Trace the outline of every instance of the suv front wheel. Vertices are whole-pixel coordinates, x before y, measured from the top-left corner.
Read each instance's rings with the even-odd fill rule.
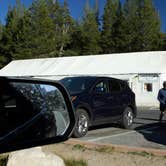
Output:
[[[80,109],[76,110],[76,124],[73,134],[73,136],[77,138],[85,136],[87,134],[89,126],[89,117],[87,112],[83,109]]]

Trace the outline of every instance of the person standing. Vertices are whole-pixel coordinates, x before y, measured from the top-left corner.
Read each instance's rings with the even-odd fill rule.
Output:
[[[161,121],[164,115],[164,111],[166,111],[166,81],[164,81],[163,84],[163,88],[160,89],[158,93],[158,99],[160,103],[160,111],[161,113],[160,114],[159,121]]]

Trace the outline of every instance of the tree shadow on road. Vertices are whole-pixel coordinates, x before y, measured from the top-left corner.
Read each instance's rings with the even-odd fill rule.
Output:
[[[143,125],[139,127],[136,127],[135,130],[143,135],[145,139],[151,142],[158,143],[156,144],[166,145],[166,121],[164,121],[160,123],[158,122],[159,123],[154,123]]]

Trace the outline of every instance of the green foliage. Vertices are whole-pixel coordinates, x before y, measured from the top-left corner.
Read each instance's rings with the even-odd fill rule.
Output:
[[[111,43],[109,47],[111,49],[110,52],[112,53],[116,53],[125,52],[126,44],[126,43],[128,40],[127,35],[126,37],[125,24],[125,20],[123,12],[120,1],[119,0],[118,4],[115,17],[116,19],[115,18],[113,25],[112,23],[111,33],[110,31],[111,40],[110,38],[111,42]]]
[[[163,34],[162,39],[163,39],[163,43],[162,48],[164,50],[166,50],[166,34]]]
[[[94,150],[98,152],[108,153],[112,153],[114,151],[114,147],[110,147],[104,146],[106,147],[99,147]]]
[[[0,68],[4,66],[2,65],[5,64],[4,61],[4,57],[1,52],[0,50]],[[3,33],[3,26],[0,20],[0,41],[1,41]],[[1,42],[0,44],[1,46]]]
[[[33,57],[32,55],[32,51],[31,47],[32,43],[31,44],[32,36],[31,29],[30,14],[28,10],[25,10],[24,13],[23,17],[20,18],[17,24],[18,32],[18,38],[16,43],[15,41],[16,46],[15,44],[15,52],[13,56],[13,59],[25,59]]]
[[[115,25],[117,20],[118,6],[118,0],[107,0],[105,5],[103,19],[103,25],[101,37],[101,43],[103,51],[103,53],[110,53],[114,52],[113,49],[114,49],[113,46],[115,45],[114,42],[114,36],[112,36],[114,32],[113,31],[114,27],[119,25]]]
[[[51,19],[53,20],[54,28],[54,33],[56,45],[56,51],[58,55],[59,56],[63,56],[65,53],[67,45],[70,43],[71,37],[71,31],[73,24],[73,20],[70,15],[70,13],[68,7],[67,1],[65,0],[63,5],[60,5],[58,1],[54,2],[53,1],[49,1],[48,3]]]
[[[86,55],[90,55],[97,54],[101,52],[101,49],[99,44],[100,38],[100,34],[98,24],[96,20],[96,13],[93,11],[89,10],[85,15],[82,23],[81,24],[81,36],[82,34],[81,38],[82,46],[81,54]]]
[[[67,51],[65,52],[65,56],[78,56],[82,54],[82,48],[83,44],[82,37],[82,25],[81,27],[80,23],[76,22],[74,22],[73,26],[70,32],[71,41],[70,42],[67,46]]]
[[[87,162],[85,160],[79,159],[81,160],[69,159],[64,159],[65,165],[68,166],[87,166]]]
[[[21,5],[19,0],[17,0],[17,2],[16,6],[12,8],[10,6],[7,14],[6,25],[4,28],[0,44],[0,55],[4,56],[0,58],[2,60],[0,60],[2,64],[10,62],[14,57],[14,55],[16,51],[17,44],[19,40],[20,30],[18,24],[19,24],[19,20],[23,17],[24,13],[24,7]]]
[[[37,57],[45,57],[45,56],[49,57],[51,52],[54,50],[55,43],[54,40],[55,42],[54,30],[53,32],[54,25],[52,20],[49,15],[49,12],[47,4],[45,0],[37,0],[35,1],[34,1],[30,9],[30,19],[31,27],[30,25],[31,37],[31,44],[32,54],[34,58]]]
[[[97,13],[97,9],[91,9],[89,4],[87,0],[87,2],[84,11],[84,15],[82,21],[76,23],[72,32],[72,49],[76,51],[79,55],[89,55],[98,54],[101,52],[101,48],[99,42],[100,42],[100,38],[99,23]]]
[[[0,20],[0,41],[2,38],[3,30],[3,26]]]
[[[87,148],[83,145],[77,144],[76,143],[73,147],[74,150],[78,150],[85,151],[86,149]]]
[[[81,21],[79,22],[75,22],[71,31],[71,42],[68,46],[68,50],[69,48],[74,54],[71,55],[92,55],[101,53],[100,40],[99,22],[98,17],[98,10],[95,5],[95,9],[91,9],[89,3],[89,1],[86,1],[86,4],[84,10],[84,15]]]
[[[99,26],[100,26],[99,15],[99,4],[98,0],[95,0],[94,11],[96,16],[96,20]]]
[[[135,155],[145,157],[150,157],[155,156],[151,153],[149,153],[145,151],[141,151],[143,152],[128,152],[128,154],[133,155]]]
[[[126,46],[127,50],[125,51],[146,51],[159,50],[161,45],[161,40],[160,25],[160,21],[158,12],[155,9],[153,5],[152,0],[127,0],[124,6],[125,15],[126,21],[126,32],[128,40],[128,42]],[[128,28],[128,33],[127,31]]]

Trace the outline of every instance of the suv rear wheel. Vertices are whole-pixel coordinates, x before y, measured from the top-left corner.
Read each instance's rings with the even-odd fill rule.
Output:
[[[133,123],[134,117],[134,115],[132,109],[129,107],[127,107],[124,111],[122,117],[121,124],[123,128],[127,129],[131,129]]]
[[[83,109],[80,109],[76,110],[76,124],[73,134],[73,136],[77,138],[85,136],[87,134],[89,126],[89,116],[87,112]]]

